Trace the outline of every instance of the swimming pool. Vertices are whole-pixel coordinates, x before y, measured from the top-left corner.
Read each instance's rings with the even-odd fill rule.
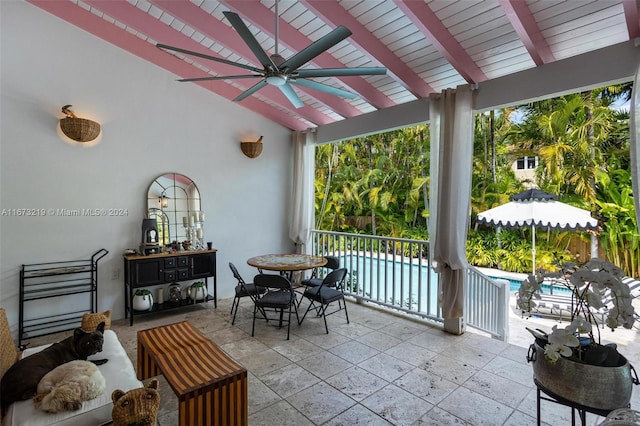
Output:
[[[541,287],[544,294],[557,294],[568,295],[572,292],[568,288],[561,286],[553,286],[546,284],[542,284]],[[504,277],[490,276],[490,278],[495,279],[502,279],[508,281],[510,285],[510,292],[517,292],[519,289],[522,281],[514,279]]]
[[[439,276],[424,259],[390,257],[389,259],[373,257],[361,254],[342,253],[340,257],[341,263],[348,271],[347,282],[347,292],[383,303],[420,312],[425,312],[431,314],[437,312],[438,289]],[[493,279],[506,279],[509,283],[509,289],[511,294],[519,290],[521,280],[512,278],[489,275]],[[569,290],[563,287],[553,286],[553,294],[568,294]],[[543,284],[543,293],[550,294],[552,289],[551,285]]]
[[[432,315],[437,315],[437,300],[438,276],[433,269],[429,267],[426,259],[404,258],[397,261],[391,254],[389,259],[373,257],[360,254],[342,253],[340,257],[341,265],[348,270],[347,283],[347,290],[353,294],[384,304]]]

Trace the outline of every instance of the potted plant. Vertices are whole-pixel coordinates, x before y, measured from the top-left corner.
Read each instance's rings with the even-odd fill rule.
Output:
[[[132,302],[132,306],[134,310],[143,311],[151,310],[153,307],[153,296],[150,290],[146,289],[136,289]]]
[[[191,299],[197,301],[201,301],[206,299],[207,292],[207,288],[204,282],[202,281],[197,281],[193,283],[192,283],[190,289],[191,287],[190,295]]]
[[[541,283],[550,279],[554,285],[562,285],[570,291],[572,308],[571,323],[563,328],[554,325],[550,333],[539,329],[535,330],[528,329],[536,340],[529,349],[527,360],[532,363],[535,381],[542,387],[563,398],[586,406],[604,410],[610,410],[627,406],[631,396],[633,384],[639,384],[635,370],[618,351],[615,344],[602,344],[596,313],[603,312],[602,317],[606,326],[613,330],[618,327],[632,328],[634,321],[634,309],[632,305],[629,287],[621,281],[623,274],[620,268],[604,260],[595,258],[581,266],[571,263],[558,263],[559,270],[554,273],[541,273],[529,276],[522,282],[517,297],[517,305],[522,311],[531,313],[542,291]],[[611,300],[608,307],[604,302],[605,298]]]

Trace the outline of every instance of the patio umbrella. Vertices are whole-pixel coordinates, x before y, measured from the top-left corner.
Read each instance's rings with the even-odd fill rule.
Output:
[[[533,273],[535,273],[535,228],[547,230],[596,230],[598,225],[597,219],[591,217],[591,212],[557,201],[557,196],[537,189],[531,189],[520,193],[510,196],[510,202],[480,213],[477,217],[477,223],[507,228],[522,228],[530,226],[532,233],[532,257]]]

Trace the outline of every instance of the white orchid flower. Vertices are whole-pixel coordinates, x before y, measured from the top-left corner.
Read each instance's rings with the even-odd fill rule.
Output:
[[[570,325],[566,328],[562,329],[558,329],[556,324],[552,328],[552,332],[549,336],[548,340],[550,344],[558,345],[560,346],[575,347],[579,346],[579,339],[573,334],[575,330],[574,326]]]
[[[582,317],[577,317],[572,321],[571,326],[571,328],[581,334],[591,333],[592,329],[592,324],[584,318]]]
[[[597,273],[593,271],[585,269],[579,269],[573,273],[569,279],[570,283],[574,286],[579,289],[586,285],[591,283],[593,281],[597,281],[598,277]]]
[[[583,296],[583,299],[587,304],[595,309],[599,309],[604,307],[605,306],[602,300],[602,294],[598,292],[591,291],[587,291]]]
[[[571,291],[573,310],[572,314],[573,322],[564,328],[553,327],[553,331],[548,336],[548,343],[545,347],[545,357],[554,364],[560,357],[571,357],[575,348],[580,346],[579,335],[588,334],[591,346],[600,344],[593,336],[593,329],[598,327],[597,318],[593,316],[593,310],[607,314],[605,325],[613,330],[620,326],[630,329],[634,326],[634,318],[635,312],[629,286],[622,282],[623,272],[620,268],[605,260],[595,258],[581,266],[575,266],[565,263],[559,264],[560,270],[556,272],[529,275],[522,283],[517,298],[518,307],[525,311],[529,311],[536,306],[534,300],[540,299],[542,291],[541,284],[545,282],[555,285],[563,285]]]
[[[606,322],[606,326],[613,330],[619,326],[620,325],[616,316],[611,316],[611,315],[607,317]]]
[[[555,364],[560,357],[560,356],[569,357],[572,355],[572,350],[568,347],[563,345],[551,344],[547,344],[545,347],[545,357],[550,363]]]

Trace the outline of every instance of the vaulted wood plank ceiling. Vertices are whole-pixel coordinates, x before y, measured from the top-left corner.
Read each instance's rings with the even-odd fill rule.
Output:
[[[31,3],[92,34],[166,70],[170,79],[244,74],[241,68],[203,58],[158,49],[155,44],[161,43],[260,68],[261,64],[224,15],[224,10],[237,13],[267,54],[280,53],[286,60],[342,24],[353,34],[300,68],[387,67],[387,75],[312,78],[318,82],[358,94],[354,100],[295,85],[295,90],[303,105],[297,109],[277,87],[268,85],[240,101],[241,105],[293,130],[312,128],[423,98],[433,92],[467,83],[479,83],[640,37],[640,0],[425,0],[299,0],[280,0],[277,7],[279,18],[276,26],[276,0],[108,0],[26,0]],[[174,84],[196,84],[231,101],[256,83],[256,78],[197,82],[178,82]]]

